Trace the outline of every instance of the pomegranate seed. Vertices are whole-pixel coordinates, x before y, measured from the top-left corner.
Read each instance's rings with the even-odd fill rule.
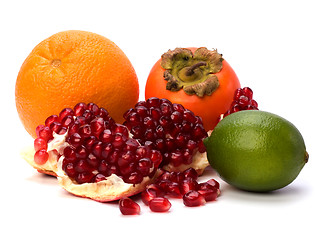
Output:
[[[49,157],[49,155],[45,149],[40,149],[42,150],[39,150],[35,153],[34,158],[35,163],[41,165],[45,164],[47,161]]]
[[[183,161],[183,156],[180,150],[175,150],[177,151],[172,152],[170,156],[170,160],[173,164],[176,167],[180,165],[181,165],[181,164]]]
[[[158,107],[160,104],[160,99],[155,97],[152,97],[148,99],[147,98],[147,102],[146,100],[148,107]]]
[[[143,118],[147,116],[148,114],[148,109],[146,107],[142,106],[138,106],[135,110],[133,109],[139,116]]]
[[[93,182],[97,182],[95,183],[106,180],[106,177],[102,174],[98,173],[97,176],[96,174],[93,180]]]
[[[114,143],[112,143],[115,148],[121,148],[125,143],[127,139],[126,138],[123,134],[119,133],[117,133],[115,134],[115,138],[113,142]]]
[[[130,177],[128,176],[136,170],[136,166],[134,162],[130,162],[129,164],[122,166],[118,165],[119,167],[119,169],[122,175],[126,177]],[[120,162],[119,160],[118,163]]]
[[[95,136],[91,136],[89,137],[84,139],[83,144],[83,145],[86,149],[90,151],[95,143],[97,142],[97,138]]]
[[[192,190],[197,190],[198,188],[198,184],[195,179],[189,178],[187,178],[182,181],[181,180],[180,187],[181,192],[183,195]]]
[[[108,159],[110,155],[113,151],[113,147],[111,143],[106,143],[108,144],[104,144],[102,148],[101,157],[104,159]]]
[[[87,125],[84,125],[80,127],[78,132],[81,136],[82,138],[86,138],[91,136],[92,132],[91,131],[91,126],[89,124],[85,124]]]
[[[108,166],[108,168],[106,172],[105,171],[106,176],[109,176],[113,174],[121,176],[120,175],[120,173],[117,167],[114,165],[110,163]]]
[[[75,178],[75,177],[77,173],[74,167],[73,163],[69,162],[65,163],[67,162],[63,161],[63,165],[64,165],[63,169],[69,177],[74,178]]]
[[[80,184],[87,183],[91,182],[94,176],[94,174],[90,172],[84,172],[77,174],[75,178],[75,180],[78,181],[76,182]]]
[[[94,119],[94,115],[93,112],[92,112],[89,110],[85,110],[82,116],[84,119],[85,123],[89,123]]]
[[[74,147],[77,147],[81,145],[82,144],[82,140],[81,136],[77,133],[75,133],[71,135],[67,140],[68,143]]]
[[[182,196],[182,195],[179,183],[175,182],[170,182],[167,184],[166,185],[164,189],[166,194],[167,195],[171,197],[177,198],[181,198]]]
[[[99,159],[91,153],[90,153],[86,160],[89,165],[94,168],[98,168],[98,167],[100,163]]]
[[[251,101],[251,105],[255,107],[256,108],[258,108],[258,104],[253,98]]]
[[[135,171],[134,173],[132,168],[131,171],[131,172],[129,176],[124,178],[123,180],[127,183],[133,184],[137,184],[141,182],[142,182],[143,178],[143,175],[140,173]]]
[[[189,168],[187,169],[183,172],[184,178],[192,178],[193,180],[197,180],[198,176],[198,174],[194,168]]]
[[[139,147],[139,143],[134,139],[131,139],[131,138],[127,140],[126,143],[125,150],[130,151],[134,151]]]
[[[75,165],[75,168],[76,172],[80,173],[87,172],[91,171],[91,169],[89,165],[85,159],[83,159],[79,160]]]
[[[110,155],[108,159],[107,159],[109,163],[113,164],[117,164],[118,161],[120,157],[121,151],[118,149],[114,149],[112,153]]]
[[[171,208],[171,204],[169,200],[167,198],[161,197],[157,197],[152,199],[149,201],[149,207],[151,211],[156,212],[167,212]]]
[[[70,108],[66,108],[62,110],[59,115],[59,121],[61,121],[67,116],[72,116],[74,115],[74,111]]]
[[[163,116],[170,116],[173,110],[172,108],[172,104],[168,103],[162,103],[160,106],[161,112]]]
[[[201,124],[197,124],[197,126],[196,124],[193,130],[193,135],[195,139],[200,139],[206,137],[207,135],[202,125]]]
[[[138,161],[137,171],[138,170],[143,176],[147,176],[150,172],[150,168],[151,169],[153,163],[152,162],[149,158],[143,158]]]
[[[80,146],[75,149],[76,157],[79,159],[86,159],[87,155],[88,157],[88,152],[86,148],[82,145]]]
[[[103,143],[101,142],[95,142],[92,147],[91,150],[92,150],[92,154],[98,158],[100,158],[102,154]]]
[[[66,117],[62,119],[61,123],[63,127],[67,127],[71,126],[74,122],[73,116],[66,116]]]
[[[164,195],[164,194],[156,185],[152,184],[148,186],[147,187],[141,194],[141,198],[143,202],[145,205],[149,205],[149,201],[153,199],[154,198],[159,197],[163,197]]]
[[[220,188],[219,181],[218,183],[215,179],[211,179],[206,182],[206,183],[218,189]]]
[[[209,189],[201,189],[197,191],[204,197],[205,201],[213,201],[217,199],[218,194],[217,190]]]
[[[180,104],[175,103],[174,102],[173,107],[174,110],[180,112],[178,113],[183,113],[185,110],[185,108]]]
[[[66,160],[67,159],[69,161],[75,161],[77,159],[75,150],[72,148],[68,146],[68,147],[65,148],[63,152],[64,152],[64,156]]]
[[[34,141],[34,147],[35,151],[42,150],[42,149],[47,150],[47,142],[42,138],[36,138]]]
[[[84,103],[79,103],[75,105],[74,110],[75,116],[82,116],[84,112],[87,108],[87,105]]]
[[[52,115],[48,117],[45,121],[45,125],[49,127],[53,122],[58,122],[59,120],[58,116],[56,115]]]
[[[43,125],[39,125],[36,127],[36,131],[35,129],[37,137],[39,137],[39,133],[41,129],[42,130],[45,126]]]
[[[107,175],[107,171],[109,170],[109,164],[106,160],[102,160],[99,164],[98,169],[99,172],[103,174]]]
[[[249,105],[249,101],[248,97],[247,97],[243,95],[241,96],[240,97],[238,101],[238,104],[243,107],[247,107],[245,106]]]
[[[248,99],[252,99],[253,97],[253,90],[252,92],[251,88],[247,87],[244,87],[242,90],[244,94],[242,94],[248,98]]]
[[[130,123],[130,125],[136,124],[140,124],[140,116],[137,112],[133,112],[131,113],[126,117],[128,118],[124,118]]]
[[[182,114],[180,112],[176,111],[174,111],[171,115],[170,117],[173,122],[176,123],[181,123],[183,119]]]
[[[107,119],[109,116],[109,114],[107,110],[103,108],[100,108],[98,116],[99,116],[104,119]]]
[[[205,200],[203,196],[197,191],[193,190],[192,190],[184,194],[183,198],[183,202],[185,206],[191,207],[204,205],[206,201]]]
[[[157,167],[161,164],[162,160],[162,155],[159,151],[155,150],[151,150],[151,160],[153,163],[155,167]]]
[[[129,198],[123,198],[119,200],[119,208],[122,214],[125,215],[136,215],[140,214],[140,206],[135,202]]]
[[[89,103],[87,106],[87,109],[93,113],[93,115],[98,115],[100,113],[100,109],[97,105],[93,103]]]
[[[160,109],[156,108],[150,108],[150,114],[152,118],[153,119],[157,121],[162,115]]]
[[[237,100],[238,101],[240,97],[241,96],[245,93],[243,92],[242,88],[238,88],[238,90],[237,88],[234,94],[234,100]]]
[[[114,133],[120,133],[125,136],[128,136],[128,131],[127,127],[124,127],[126,126],[120,124],[116,124],[115,128],[114,129]]]
[[[92,120],[90,124],[91,128],[91,132],[96,136],[98,137],[104,129],[104,119],[102,118],[97,118],[93,120]]]
[[[53,136],[52,137],[52,133],[51,129],[47,126],[44,127],[40,129],[39,128],[38,137],[42,138],[46,141],[48,142]]]

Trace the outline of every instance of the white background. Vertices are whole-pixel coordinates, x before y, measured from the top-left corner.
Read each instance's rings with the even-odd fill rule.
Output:
[[[28,239],[60,239],[119,238],[172,239],[179,237],[185,239],[297,239],[303,238],[322,239],[322,158],[322,66],[323,46],[322,29],[323,18],[321,1],[247,1],[174,1],[58,1],[1,1],[0,6],[0,51],[1,143],[0,178],[1,194],[0,215],[1,221],[0,239],[17,239],[22,236]],[[55,178],[38,174],[19,156],[19,152],[24,146],[32,144],[32,140],[22,126],[15,109],[14,88],[17,75],[21,64],[36,44],[57,32],[70,29],[86,30],[100,34],[114,41],[127,55],[133,64],[140,81],[140,100],[144,95],[145,82],[151,68],[163,52],[176,47],[200,47],[217,48],[236,71],[242,85],[251,87],[261,109],[278,114],[295,124],[304,137],[310,159],[296,180],[286,188],[269,194],[253,194],[236,190],[221,181],[222,196],[216,201],[197,208],[186,208],[180,200],[171,200],[173,205],[169,214],[152,213],[141,203],[142,211],[140,216],[122,216],[116,203],[100,203],[72,196],[59,187]],[[218,179],[214,171],[209,168],[204,179],[212,177]]]

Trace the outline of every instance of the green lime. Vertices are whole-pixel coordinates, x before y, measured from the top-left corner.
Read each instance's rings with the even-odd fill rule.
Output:
[[[210,136],[204,140],[207,151],[207,155],[209,163],[219,174],[222,179],[228,183],[238,188],[249,191],[260,192],[265,192],[283,188],[292,182],[298,175],[305,164],[308,160],[308,156],[303,138],[297,128],[291,123],[285,119],[277,115],[268,112],[253,110],[247,110],[234,113],[227,116],[217,125]]]

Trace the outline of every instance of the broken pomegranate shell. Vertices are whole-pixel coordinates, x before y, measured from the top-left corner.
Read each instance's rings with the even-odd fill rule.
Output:
[[[103,202],[115,200],[136,194],[144,190],[146,186],[152,182],[159,173],[158,167],[162,160],[162,154],[148,145],[142,145],[136,140],[131,138],[127,128],[120,124],[115,123],[106,110],[92,103],[87,104],[83,103],[79,103],[73,109],[69,108],[63,109],[59,115],[53,115],[47,118],[44,125],[38,126],[36,130],[37,138],[34,142],[34,156],[33,160],[27,159],[30,164],[41,172],[50,173],[57,176],[60,185],[69,192],[75,195],[89,198]]]
[[[139,143],[149,145],[161,152],[163,156],[163,160],[160,167],[168,171],[176,171],[181,172],[191,167],[194,168],[200,176],[209,164],[206,155],[206,150],[203,144],[203,139],[208,136],[203,126],[202,119],[189,110],[185,108],[180,104],[170,102],[170,100],[153,97],[144,101],[138,102],[135,107],[128,110],[124,115],[125,120],[124,125],[127,126],[134,139],[138,140]]]

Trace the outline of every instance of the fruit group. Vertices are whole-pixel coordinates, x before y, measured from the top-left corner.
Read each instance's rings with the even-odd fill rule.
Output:
[[[206,130],[213,130],[219,116],[227,111],[230,107],[235,90],[240,87],[240,83],[234,71],[225,59],[223,59],[221,54],[218,54],[216,50],[212,51],[202,48],[177,48],[172,51],[170,50],[161,57],[154,65],[150,72],[146,83],[145,94],[146,99],[153,97],[164,98],[168,99],[174,103],[179,103],[189,109],[202,118],[204,126]]]
[[[211,165],[226,182],[238,188],[249,191],[262,192],[270,191],[282,188],[288,185],[296,178],[303,167],[308,160],[308,156],[302,136],[295,126],[284,118],[268,112],[251,110],[249,111],[240,111],[229,115],[219,122],[210,136],[204,140],[207,150],[208,159]]]
[[[161,165],[165,170],[172,171],[183,171],[188,168],[192,167],[197,170],[200,175],[208,164],[206,157],[205,148],[203,144],[203,139],[208,136],[203,126],[202,120],[191,111],[185,108],[180,104],[173,103],[166,99],[161,99],[153,97],[145,101],[141,101],[136,104],[134,108],[129,109],[124,115],[125,120],[124,125],[127,126],[134,139],[143,145],[149,145],[153,148],[161,152],[163,156],[163,160]]]
[[[28,133],[36,139],[35,129],[39,124],[43,123],[48,116],[52,114],[57,114],[65,107],[72,107],[79,102],[94,102],[100,106],[109,109],[110,114],[116,122],[121,122],[123,113],[138,101],[139,93],[139,86],[136,74],[132,65],[127,57],[117,45],[108,39],[95,33],[74,30],[76,31],[66,31],[57,33],[46,39],[37,45],[28,56],[22,65],[17,78],[15,91],[17,111],[22,122]]]

